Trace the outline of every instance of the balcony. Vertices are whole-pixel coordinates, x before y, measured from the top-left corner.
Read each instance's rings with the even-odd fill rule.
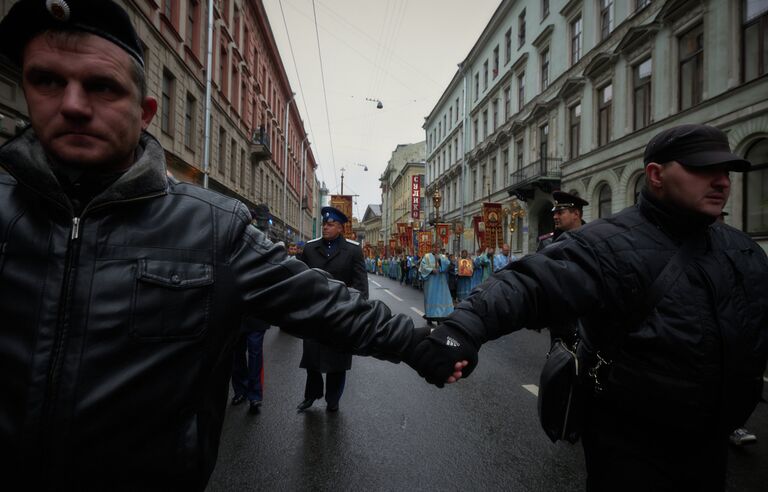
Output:
[[[251,162],[254,164],[258,164],[258,162],[270,159],[273,155],[269,146],[269,140],[265,134],[264,127],[259,127],[259,129],[253,133],[250,145],[250,150]]]
[[[515,196],[524,201],[533,198],[536,188],[540,189],[545,192],[549,193],[558,188],[561,178],[561,169],[562,159],[558,158],[548,157],[533,162],[522,168],[511,173],[509,185],[506,189],[510,196]]]

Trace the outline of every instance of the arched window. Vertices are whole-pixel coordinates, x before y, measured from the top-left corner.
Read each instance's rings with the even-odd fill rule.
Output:
[[[749,172],[744,174],[745,226],[745,231],[750,234],[757,235],[768,235],[768,139],[764,138],[753,144],[746,153],[745,158],[751,162],[753,166]]]
[[[645,179],[644,178],[644,173],[640,173],[635,177],[632,198],[632,204],[636,204],[638,202],[640,194],[644,186]]]
[[[605,218],[610,216],[612,212],[612,198],[611,189],[608,184],[605,184],[600,187],[598,195],[598,218]]]

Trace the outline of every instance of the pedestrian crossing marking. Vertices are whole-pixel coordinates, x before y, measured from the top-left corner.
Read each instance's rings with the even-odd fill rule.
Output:
[[[403,299],[399,297],[387,289],[383,290],[391,296],[401,302],[403,302]]]
[[[381,284],[380,284],[375,281],[369,279],[369,281],[378,287],[381,287]]]
[[[414,307],[410,307],[410,309],[417,313],[420,316],[424,316],[425,313]]]
[[[522,387],[534,395],[538,397],[539,389],[537,385],[529,384],[525,385],[522,385]]]

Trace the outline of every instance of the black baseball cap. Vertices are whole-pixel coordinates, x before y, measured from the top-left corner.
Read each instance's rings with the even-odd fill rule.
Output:
[[[554,205],[551,211],[554,212],[554,211],[568,208],[572,208],[582,210],[584,206],[589,205],[589,202],[575,195],[560,191],[554,191],[552,194],[554,201]]]
[[[117,45],[144,66],[143,52],[140,41],[133,25],[126,11],[112,0],[18,0],[0,23],[0,52],[17,65],[21,66],[23,50],[28,42],[36,35],[47,30],[78,31],[97,35]]]
[[[697,124],[686,124],[667,129],[654,136],[647,145],[644,154],[644,165],[652,162],[663,164],[674,160],[687,167],[706,167],[720,165],[728,165],[730,170],[738,172],[747,171],[751,166],[750,162],[732,153],[729,144],[728,139],[724,132],[712,126]]]

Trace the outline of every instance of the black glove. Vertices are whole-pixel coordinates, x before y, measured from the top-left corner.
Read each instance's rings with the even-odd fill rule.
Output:
[[[442,388],[447,380],[454,372],[456,362],[466,360],[470,363],[462,370],[462,377],[466,378],[471,374],[478,361],[478,348],[472,340],[462,331],[442,325],[433,330],[429,335],[417,344],[403,360],[430,383]]]

